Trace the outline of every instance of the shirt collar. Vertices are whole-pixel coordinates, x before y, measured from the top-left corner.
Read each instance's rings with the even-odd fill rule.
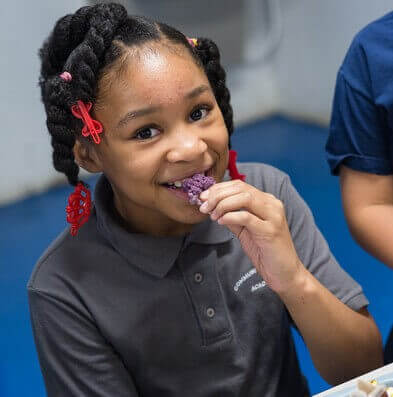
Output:
[[[94,200],[95,209],[97,217],[97,226],[100,233],[110,242],[113,247],[125,260],[152,275],[161,278],[165,277],[174,264],[180,253],[188,244],[192,243],[213,245],[224,243],[232,239],[233,235],[227,228],[212,221],[208,218],[204,221],[194,226],[189,234],[181,236],[157,237],[141,233],[134,233],[127,230],[120,224],[114,213],[109,209],[113,207],[113,194],[112,189],[106,177],[102,174],[98,181],[95,189]]]

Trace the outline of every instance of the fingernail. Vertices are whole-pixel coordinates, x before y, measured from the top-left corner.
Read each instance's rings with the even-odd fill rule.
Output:
[[[218,217],[217,213],[214,211],[213,211],[210,216],[212,220],[216,220]]]
[[[210,191],[206,190],[202,192],[199,197],[204,200],[206,200],[208,198],[209,192]]]
[[[200,211],[204,213],[205,213],[209,212],[207,210],[208,206],[208,202],[207,201],[203,203],[199,208]]]

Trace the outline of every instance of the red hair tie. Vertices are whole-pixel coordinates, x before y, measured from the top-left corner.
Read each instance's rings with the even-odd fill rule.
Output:
[[[103,130],[102,124],[99,121],[92,119],[89,113],[92,107],[92,103],[88,102],[86,104],[80,100],[78,100],[76,105],[72,105],[71,110],[73,115],[83,121],[84,125],[82,129],[82,135],[85,137],[92,136],[93,140],[97,145],[101,142],[99,135]]]
[[[91,209],[91,195],[89,189],[84,186],[80,181],[75,188],[74,192],[69,196],[68,200],[68,204],[66,208],[67,218],[66,216],[67,222],[71,224],[70,232],[72,236],[76,235],[79,229],[88,219],[90,215]]]
[[[239,179],[243,181],[245,180],[246,176],[243,174],[241,174],[238,172],[236,164],[237,152],[233,150],[229,150],[229,157],[228,168],[230,176],[232,180]]]

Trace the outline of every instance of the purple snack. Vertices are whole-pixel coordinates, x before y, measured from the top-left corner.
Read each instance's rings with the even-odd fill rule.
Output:
[[[182,183],[182,188],[184,192],[188,193],[189,203],[192,204],[201,205],[202,201],[199,199],[199,195],[205,190],[206,190],[216,182],[213,177],[202,175],[204,174],[197,173],[191,177],[186,179]]]

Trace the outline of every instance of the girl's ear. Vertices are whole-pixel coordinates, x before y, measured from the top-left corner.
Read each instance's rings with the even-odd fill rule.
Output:
[[[102,172],[102,167],[101,162],[97,153],[91,146],[89,143],[83,142],[76,138],[75,144],[73,148],[73,151],[76,163],[81,167],[89,172],[94,173]]]

